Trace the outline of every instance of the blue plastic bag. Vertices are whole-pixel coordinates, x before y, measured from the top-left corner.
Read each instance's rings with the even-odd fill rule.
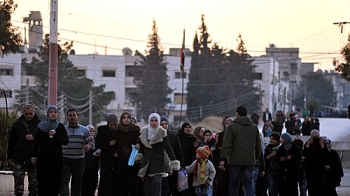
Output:
[[[134,166],[136,156],[138,153],[138,151],[135,147],[135,145],[131,145],[132,147],[132,151],[129,158],[128,163],[129,166]]]

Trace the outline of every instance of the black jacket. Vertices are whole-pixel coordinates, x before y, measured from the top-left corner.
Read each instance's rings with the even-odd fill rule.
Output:
[[[179,138],[177,133],[172,131],[167,131],[168,135],[169,142],[175,154],[176,159],[181,162],[180,163],[181,167],[185,168],[186,165],[185,164],[184,157],[182,149]]]
[[[8,155],[7,159],[13,159],[15,164],[17,164],[32,165],[31,160],[32,155],[33,157],[33,146],[34,140],[26,140],[26,135],[28,134],[32,134],[34,138],[36,133],[38,124],[40,123],[40,121],[37,115],[35,114],[32,120],[27,122],[26,123],[24,115],[21,115],[18,120],[14,123],[10,131],[8,145],[7,153]]]
[[[112,146],[108,145],[111,140],[117,140],[116,131],[113,131],[109,129],[108,125],[102,125],[98,127],[98,130],[95,142],[96,149],[101,149],[100,160],[107,160],[111,161],[115,160],[114,154],[117,153],[117,146],[118,148],[117,142]]]
[[[178,132],[178,134],[181,146],[183,153],[185,164],[187,166],[192,164],[192,163],[196,158],[196,149],[194,146],[196,139],[192,134],[185,134],[182,128]]]

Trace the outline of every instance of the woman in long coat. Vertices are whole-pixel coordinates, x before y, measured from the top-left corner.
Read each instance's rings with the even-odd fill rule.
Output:
[[[301,153],[298,148],[293,142],[293,139],[289,133],[283,133],[281,136],[280,142],[282,145],[278,148],[276,153],[275,160],[279,164],[278,173],[278,184],[279,196],[298,196],[298,170],[297,163],[301,158]]]
[[[186,122],[184,122],[181,127],[181,128],[178,132],[178,134],[181,146],[183,152],[184,160],[186,166],[191,165],[192,163],[196,158],[196,149],[197,145],[196,138],[193,134],[192,128],[190,124]],[[194,189],[192,185],[193,183],[193,173],[189,174],[188,175],[188,189],[187,189],[183,191],[185,195],[194,195]]]
[[[150,114],[148,119],[149,125],[141,129],[140,134],[141,151],[144,151],[143,159],[141,163],[139,172],[138,176],[144,179],[145,183],[145,192],[144,192],[146,196],[161,196],[161,191],[162,177],[168,175],[165,168],[168,164],[172,170],[178,170],[180,167],[180,162],[175,160],[175,155],[170,145],[166,130],[160,127],[160,116],[156,113]],[[168,163],[165,162],[166,154],[172,160]]]
[[[328,138],[325,139],[325,144],[329,150],[329,154],[326,163],[325,170],[326,168],[325,175],[325,195],[330,196],[338,196],[336,189],[336,187],[340,186],[341,179],[344,175],[341,161],[339,155],[336,151],[331,148],[332,147],[331,140]]]
[[[67,133],[64,125],[57,120],[57,112],[58,110],[56,106],[52,105],[47,108],[47,119],[39,124],[34,140],[33,151],[33,156],[31,161],[37,165],[38,194],[40,196],[57,196],[59,193],[61,183],[62,163],[63,156],[62,155],[62,145],[67,145],[69,141]]]

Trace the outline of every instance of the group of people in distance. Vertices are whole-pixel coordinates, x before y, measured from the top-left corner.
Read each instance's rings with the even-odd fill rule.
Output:
[[[91,125],[84,126],[79,123],[78,111],[72,108],[66,111],[66,126],[59,122],[57,118],[58,108],[54,105],[47,107],[47,118],[40,122],[33,105],[25,105],[19,118],[13,125],[10,132],[8,144],[8,163],[13,166],[14,186],[14,195],[24,195],[24,175],[28,174],[28,195],[51,196],[63,195],[82,196],[92,196],[96,194],[103,196],[171,196],[185,195],[196,196],[255,196],[266,196],[305,195],[308,189],[309,196],[336,195],[336,188],[339,184],[343,173],[339,156],[331,147],[331,141],[327,138],[321,138],[318,130],[312,130],[310,139],[305,143],[300,139],[293,140],[291,134],[272,131],[269,135],[270,140],[268,146],[264,144],[255,119],[248,116],[245,106],[238,106],[235,119],[226,116],[223,121],[223,131],[216,133],[201,126],[192,127],[190,123],[184,122],[178,131],[172,131],[167,117],[152,112],[148,117],[147,126],[140,128],[135,118],[125,111],[119,117],[113,113],[106,114],[107,125],[98,126],[97,130]],[[264,115],[269,119],[269,114]]]

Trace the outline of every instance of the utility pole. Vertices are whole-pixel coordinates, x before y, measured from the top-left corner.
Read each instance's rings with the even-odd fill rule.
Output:
[[[57,105],[57,88],[58,66],[58,48],[57,39],[58,17],[58,0],[51,0],[50,5],[50,26],[49,47],[49,69],[48,77],[49,75],[48,88],[48,105]]]
[[[341,33],[343,33],[343,25],[348,24],[350,23],[350,22],[349,22],[343,21],[345,22],[335,22],[332,24],[337,25],[341,28]]]
[[[89,96],[89,123],[91,126],[93,122],[92,121],[92,92],[90,89]]]

